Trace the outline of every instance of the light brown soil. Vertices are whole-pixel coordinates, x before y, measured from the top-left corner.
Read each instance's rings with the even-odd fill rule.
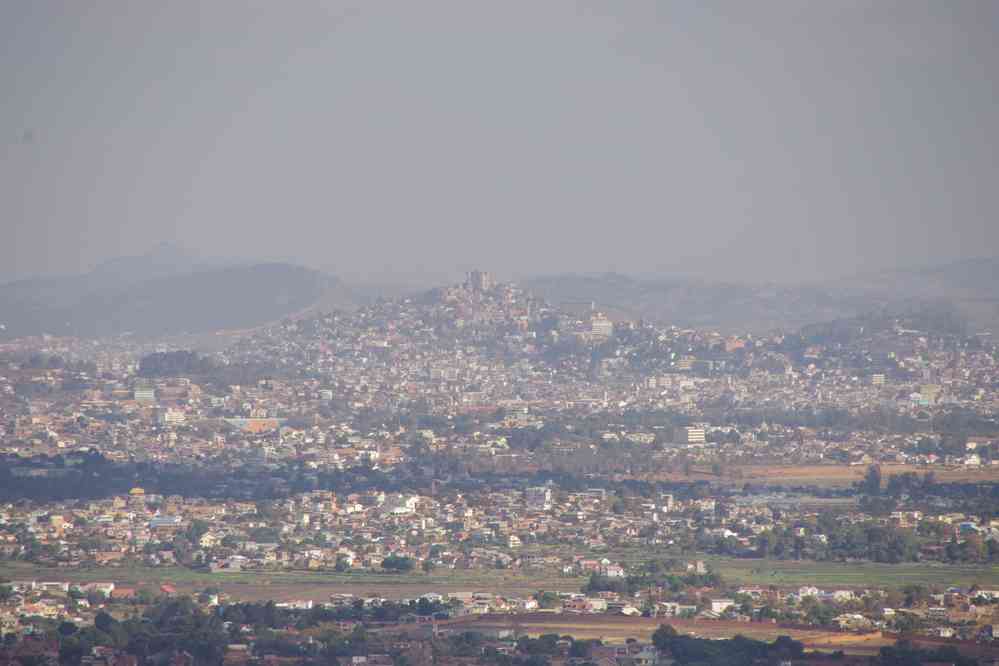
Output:
[[[769,623],[632,617],[620,616],[576,614],[494,615],[461,618],[448,623],[451,627],[471,630],[494,629],[510,629],[533,635],[554,633],[582,638],[599,638],[608,642],[623,642],[629,638],[648,640],[661,623],[669,623],[679,632],[706,638],[728,638],[739,635],[758,640],[773,641],[777,636],[786,635],[804,643],[807,649],[834,650],[868,654],[885,645],[893,645],[893,640],[882,637],[880,633],[852,634],[815,629],[788,628]]]

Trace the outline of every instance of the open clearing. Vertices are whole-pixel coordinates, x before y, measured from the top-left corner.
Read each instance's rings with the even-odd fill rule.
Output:
[[[775,624],[666,618],[648,618],[600,615],[562,614],[539,614],[525,615],[497,615],[471,616],[447,623],[454,630],[486,630],[507,629],[534,636],[550,633],[573,636],[578,639],[601,639],[607,642],[623,642],[629,638],[649,641],[652,634],[663,622],[671,625],[679,632],[706,638],[729,638],[739,635],[758,640],[772,641],[779,636],[786,635],[804,643],[808,649],[835,650],[867,654],[894,642],[877,632],[857,635],[830,631],[779,627]]]
[[[39,566],[21,562],[1,562],[0,578],[79,582],[111,581],[123,586],[172,584],[183,593],[196,592],[210,586],[218,587],[235,600],[277,600],[310,599],[322,602],[335,593],[369,594],[392,598],[411,598],[429,592],[489,591],[503,595],[526,596],[540,590],[578,592],[585,583],[585,578],[560,576],[550,572],[463,570],[405,574],[253,571],[226,573],[199,572],[177,567],[119,567],[72,569]],[[812,585],[828,588],[869,588],[898,589],[914,583],[939,587],[979,585],[984,588],[999,588],[999,566],[965,566],[924,563],[884,564],[739,559],[690,554],[686,559],[703,559],[729,583],[787,588]],[[653,549],[622,549],[606,553],[611,559],[634,563],[656,557],[672,557],[668,552],[658,553]]]
[[[554,576],[542,573],[537,575],[499,571],[436,571],[431,574],[417,573],[403,574],[251,571],[226,573],[199,572],[177,567],[113,567],[74,569],[43,567],[21,562],[1,562],[0,578],[19,580],[86,582],[109,581],[122,586],[135,586],[172,584],[182,593],[196,592],[211,586],[218,587],[234,600],[249,601],[272,599],[279,601],[311,599],[315,601],[327,601],[331,594],[369,594],[392,598],[412,598],[428,592],[450,592],[484,590],[515,596],[527,596],[540,589],[578,592],[584,579]]]
[[[748,465],[739,467],[740,477],[731,481],[742,483],[749,482],[770,485],[813,485],[825,487],[849,486],[855,482],[862,480],[867,471],[868,465]],[[893,464],[881,465],[882,476],[886,479],[893,475],[907,473],[925,474],[932,471],[938,482],[999,482],[999,468],[991,467],[952,467]],[[719,483],[725,483],[728,479],[719,479]]]
[[[921,563],[880,564],[864,562],[819,562],[717,558],[708,557],[703,558],[728,581],[756,585],[774,585],[781,588],[808,585],[825,587],[862,588],[900,588],[913,584],[947,587],[977,584],[982,587],[999,587],[999,566],[967,566]]]
[[[765,486],[814,486],[824,488],[846,488],[863,479],[870,465],[828,464],[782,464],[776,462],[769,464],[754,464],[734,466],[724,471],[722,476],[715,475],[708,468],[694,467],[689,475],[674,471],[634,475],[639,479],[650,481],[684,482],[705,481],[715,486],[726,486],[741,487],[747,483]],[[999,482],[999,466],[964,467],[958,466],[891,464],[880,464],[881,470],[885,479],[893,475],[907,473],[922,475],[932,472],[938,482]]]
[[[789,588],[811,585],[830,588],[870,588],[897,589],[912,584],[946,587],[978,585],[985,588],[999,587],[999,565],[955,565],[932,562],[913,562],[894,564],[881,564],[869,562],[835,562],[795,561],[772,559],[743,559],[693,553],[682,556],[668,550],[649,548],[610,549],[601,555],[626,564],[636,564],[652,559],[703,560],[728,583]],[[569,551],[555,550],[560,556]]]
[[[780,588],[794,588],[804,585],[812,585],[829,588],[867,588],[898,589],[913,584],[944,587],[961,586],[999,587],[999,566],[983,565],[972,566],[952,565],[930,562],[883,564],[868,562],[833,562],[793,561],[770,559],[743,559],[698,555],[686,559],[702,559],[727,582],[746,585],[773,586]],[[630,556],[645,559],[656,556],[654,552],[644,551]]]

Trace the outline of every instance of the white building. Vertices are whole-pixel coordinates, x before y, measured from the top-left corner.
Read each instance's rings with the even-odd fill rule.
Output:
[[[720,614],[731,608],[735,608],[736,605],[734,600],[730,598],[711,599],[711,611],[715,613]]]
[[[547,486],[538,486],[525,489],[525,499],[528,509],[544,511],[549,510],[553,504],[553,497],[551,488]]]
[[[689,426],[684,429],[687,443],[706,443],[706,432],[703,427]]]

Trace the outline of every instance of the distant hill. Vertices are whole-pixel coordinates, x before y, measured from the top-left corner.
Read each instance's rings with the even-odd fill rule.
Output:
[[[922,269],[910,272],[921,276],[928,280],[937,282],[944,288],[960,289],[999,299],[999,258],[975,258]]]
[[[321,303],[327,308],[353,306],[352,292],[334,277],[303,267],[277,263],[202,269],[189,265],[180,268],[187,272],[134,280],[139,264],[126,261],[111,263],[85,275],[27,280],[0,285],[0,323],[6,327],[0,334],[10,337],[47,333],[55,335],[102,336],[130,333],[144,337],[253,327],[291,315]],[[176,265],[162,264],[165,269]]]
[[[112,258],[98,265],[88,274],[88,278],[95,283],[102,282],[109,284],[124,281],[133,282],[193,273],[197,271],[229,267],[238,263],[204,258],[193,251],[179,244],[170,242],[162,242],[140,256],[127,256]]]
[[[374,300],[412,293],[410,285],[349,285],[326,273],[286,263],[241,264],[204,260],[178,246],[163,243],[144,255],[111,260],[83,275],[23,280],[0,285],[0,338],[45,334],[92,337],[128,333],[147,337],[251,328],[311,309],[349,309]],[[947,305],[968,323],[968,332],[999,331],[999,259],[987,257],[913,269],[880,272],[822,283],[799,285],[739,284],[684,277],[638,278],[613,273],[540,276],[525,281],[521,285],[549,302],[575,311],[591,303],[615,319],[645,319],[686,327],[701,327],[727,331],[796,330],[811,324],[846,320],[888,310],[911,311],[926,303]]]
[[[885,295],[895,302],[943,303],[952,308],[967,321],[971,332],[990,331],[994,334],[999,332],[999,258],[974,258],[925,267],[882,272],[874,275],[863,275],[838,282],[839,287],[850,289],[860,289]]]
[[[744,285],[687,278],[639,279],[616,274],[584,275],[575,274],[533,278],[526,284],[527,288],[555,304],[593,301],[596,307],[612,316],[651,320],[686,327],[705,327],[726,330],[768,330],[776,328],[796,328],[809,323],[851,316],[875,306],[879,299],[857,291],[814,286]]]
[[[726,330],[764,331],[774,329],[794,330],[809,324],[851,318],[887,307],[910,308],[919,303],[947,304],[968,321],[970,331],[999,330],[999,258],[967,260],[923,268],[889,271],[821,283],[795,285],[737,284],[682,277],[642,279],[616,274],[573,274],[536,277],[524,283],[527,288],[555,304],[592,302],[613,317],[642,318],[685,327],[705,327]]]

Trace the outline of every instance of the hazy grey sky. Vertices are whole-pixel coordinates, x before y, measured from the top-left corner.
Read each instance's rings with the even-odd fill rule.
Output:
[[[351,276],[450,272],[478,265],[502,274],[616,270],[623,272],[690,271],[727,278],[800,279],[948,258],[999,254],[999,2],[957,0],[734,2],[401,1],[348,4],[303,1],[0,2],[0,221],[0,276],[82,271],[109,256],[140,253],[161,240],[179,240],[210,255],[291,259]]]

